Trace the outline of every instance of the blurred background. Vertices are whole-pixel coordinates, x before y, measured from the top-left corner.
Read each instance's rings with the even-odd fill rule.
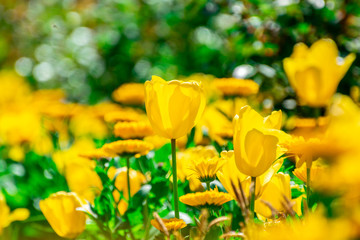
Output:
[[[282,68],[282,60],[290,55],[294,44],[301,41],[309,45],[320,38],[328,37],[336,41],[342,56],[352,52],[358,53],[360,49],[360,9],[358,0],[245,0],[241,1],[229,0],[105,0],[2,0],[0,4],[0,69],[15,69],[18,74],[25,77],[35,89],[50,88],[63,88],[71,101],[92,104],[110,97],[111,92],[123,82],[143,82],[153,75],[158,75],[168,80],[200,72],[221,77],[251,78],[261,85],[261,92],[270,92],[278,103],[292,94]],[[347,75],[340,83],[339,92],[349,93],[350,86],[359,84],[360,58],[357,59]]]

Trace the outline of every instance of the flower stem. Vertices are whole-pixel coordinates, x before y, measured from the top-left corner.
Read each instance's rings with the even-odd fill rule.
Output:
[[[251,215],[254,220],[255,216],[255,212],[254,214],[255,206],[255,199],[256,183],[256,177],[251,177],[251,181],[252,185],[251,183],[252,188],[250,188],[251,192],[250,191],[251,196],[250,201],[250,207]]]
[[[130,189],[131,191],[130,184],[130,157],[128,157],[126,158],[127,162],[127,179],[128,195],[129,204],[130,206],[131,197],[131,193]]]
[[[210,181],[206,181],[207,190],[210,190],[211,189],[210,185]]]
[[[171,139],[172,155],[172,160],[173,178],[173,197],[174,201],[175,217],[179,219],[179,202],[178,193],[177,174],[176,155],[176,139]]]
[[[311,179],[311,167],[307,167],[307,180],[306,184],[307,184],[306,188],[307,202],[308,208],[310,208],[310,187],[311,183],[310,185]]]

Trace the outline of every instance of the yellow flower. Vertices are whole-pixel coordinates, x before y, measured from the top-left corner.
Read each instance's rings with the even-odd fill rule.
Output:
[[[223,94],[225,96],[247,96],[258,93],[259,87],[257,83],[252,80],[247,79],[227,78],[220,78],[214,80],[214,84],[216,88],[220,90]]]
[[[81,111],[81,112],[77,114],[70,120],[70,124],[69,127],[72,132],[75,136],[76,137],[81,137],[85,136],[88,137],[93,137],[99,139],[105,138],[108,134],[108,129],[105,123],[100,117],[96,116],[93,112],[88,109],[88,110]]]
[[[198,179],[202,182],[210,182],[216,179],[216,174],[222,167],[226,162],[226,159],[222,158],[216,156],[216,157],[209,158],[207,157],[201,156],[198,158],[190,158],[190,159],[187,171],[188,171],[188,178],[194,178]]]
[[[30,86],[26,81],[26,80],[18,75],[13,71],[6,71],[2,70],[4,71],[0,71],[0,107],[4,105],[5,106],[10,103],[13,102],[21,102],[29,96],[30,96],[31,90]]]
[[[270,203],[273,208],[280,212],[285,212],[284,205],[281,203],[285,202],[284,197],[291,201],[290,177],[288,174],[278,173],[273,176],[271,180],[267,185],[262,194],[261,197],[256,200],[255,205],[255,212],[263,217],[268,218],[273,217],[271,209],[263,202]]]
[[[313,188],[316,181],[314,181],[325,177],[324,175],[327,168],[327,166],[323,164],[321,159],[317,159],[319,160],[314,161],[311,168],[310,179],[310,184]],[[307,171],[306,166],[304,163],[301,167],[297,168],[293,171],[293,174],[305,183],[307,182]]]
[[[144,92],[144,84],[140,83],[127,83],[123,84],[112,93],[112,98],[116,101],[125,104],[136,105],[140,105],[144,103],[144,97],[145,99]]]
[[[227,191],[229,193],[235,198],[236,196],[233,190],[232,182],[236,188],[240,189],[239,182],[241,183],[243,189],[246,196],[249,196],[251,181],[251,177],[248,176],[240,172],[236,166],[234,155],[234,151],[222,151],[221,154],[222,158],[226,159],[226,163],[224,164],[222,168],[217,174],[219,180]],[[259,198],[274,174],[280,169],[283,163],[283,160],[278,160],[263,174],[256,178],[256,185],[255,194],[256,198]]]
[[[325,138],[323,139],[315,138],[311,138],[306,140],[302,137],[294,137],[281,144],[287,149],[287,156],[297,156],[300,158],[296,162],[296,167],[298,168],[302,166],[305,161],[308,167],[312,165],[312,161],[320,157],[331,158],[337,157],[342,154],[347,150],[344,144],[339,145],[335,143],[335,142]]]
[[[115,185],[117,189],[113,193],[113,194],[115,201],[115,202],[119,202],[118,206],[120,213],[120,214],[124,214],[126,212],[128,205],[127,201],[121,200],[120,199],[120,194],[118,191],[122,192],[124,198],[128,200],[129,196],[127,184],[127,167],[123,167],[118,169],[111,167],[108,172],[108,175],[110,179],[114,179],[116,176]],[[131,196],[134,196],[140,189],[142,185],[146,183],[146,179],[144,175],[140,172],[132,169],[130,169],[129,178],[130,176],[130,192]]]
[[[48,198],[40,201],[40,208],[45,217],[55,232],[60,236],[64,238],[75,238],[83,232],[85,228],[86,222],[86,217],[85,213],[76,209],[81,207],[81,202],[75,193],[58,192],[53,194]]]
[[[218,154],[216,150],[213,146],[198,146],[193,148],[189,148],[182,152],[178,152],[177,155],[178,160],[178,164],[177,166],[178,170],[177,174],[179,179],[183,182],[187,179],[189,180],[190,184],[190,188],[193,192],[197,189],[202,188],[201,182],[196,178],[190,178],[189,174],[191,174],[194,172],[189,172],[189,167],[190,163],[192,160],[196,161],[196,160],[201,158],[208,159],[213,158],[218,156]]]
[[[227,202],[233,200],[232,196],[230,194],[218,191],[217,187],[214,189],[208,190],[204,192],[190,193],[180,197],[179,200],[183,203],[191,206],[198,207],[220,207]]]
[[[105,113],[104,120],[107,122],[134,122],[141,121],[145,119],[146,119],[146,115],[143,113],[139,111],[135,111],[135,110],[131,108],[123,108],[125,109],[110,112],[106,114]]]
[[[86,159],[88,161],[87,165],[85,162],[81,163],[75,163],[67,164],[66,168],[65,177],[70,190],[78,195],[82,199],[87,200],[92,203],[97,195],[100,193],[103,188],[101,180],[98,175],[95,171],[91,161]]]
[[[150,135],[152,136],[148,136],[144,138],[144,141],[149,143],[153,145],[155,149],[158,149],[165,145],[165,144],[170,143],[169,139],[162,137],[158,135]]]
[[[279,130],[281,126],[281,111],[275,111],[270,115],[268,117],[264,118],[249,106],[245,106],[241,110],[240,114],[234,117],[234,149],[236,165],[241,172],[249,176],[256,177],[261,175],[266,171],[279,156],[278,146],[279,140],[286,136]]]
[[[169,139],[177,139],[185,135],[194,127],[201,117],[205,107],[206,101],[203,89],[197,82],[185,82],[174,80],[167,82],[157,76],[153,76],[151,81],[147,81],[145,84],[145,103],[148,117],[155,133]]]
[[[174,218],[170,218],[172,219],[162,219],[162,221],[164,224],[166,228],[169,232],[176,231],[183,228],[187,226],[187,224],[183,221],[185,220]],[[156,219],[152,219],[151,222],[151,223],[154,227],[160,231],[163,231],[159,223]]]
[[[208,131],[208,135],[220,145],[224,145],[228,142],[226,140],[232,139],[233,135],[233,129],[231,121],[222,113],[214,106],[210,106],[205,109],[204,115],[199,125],[203,125]]]
[[[151,125],[146,121],[143,121],[139,122],[118,122],[114,127],[114,133],[115,135],[124,139],[135,138],[141,138],[141,139],[147,136],[153,135],[153,131]]]
[[[15,209],[14,211],[10,212],[10,208],[8,206],[6,202],[6,200],[2,193],[0,191],[0,236],[2,235],[3,229],[9,226],[12,222],[17,221],[21,221],[25,220],[29,217],[30,213],[28,209],[22,208]]]
[[[93,159],[113,158],[117,156],[116,154],[110,153],[106,151],[102,148],[97,148],[99,149],[93,149],[79,153],[79,156],[84,158]]]
[[[300,104],[316,107],[322,107],[327,105],[335,92],[339,83],[355,59],[356,56],[353,52],[343,59],[339,57],[339,53],[335,42],[330,39],[321,39],[316,42],[309,48],[303,43],[299,43],[295,46],[291,57],[285,58],[283,62],[285,71],[288,77],[290,83],[294,89],[300,101]]]
[[[152,144],[146,142],[141,140],[119,140],[114,142],[105,144],[102,148],[107,152],[113,154],[121,155],[124,154],[129,154],[134,155],[137,157],[142,155],[146,155],[149,151],[153,149],[153,148]]]

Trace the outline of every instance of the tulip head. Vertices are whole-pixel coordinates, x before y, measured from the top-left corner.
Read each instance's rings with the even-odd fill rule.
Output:
[[[300,104],[315,107],[322,107],[327,106],[331,98],[336,91],[338,85],[355,59],[355,54],[352,53],[343,59],[339,57],[339,53],[336,45],[334,41],[330,39],[321,39],[316,42],[309,48],[303,43],[299,43],[295,46],[291,57],[285,58],[283,62],[285,71],[291,85],[294,89],[299,99]]]
[[[75,238],[83,232],[85,228],[86,222],[86,217],[85,213],[77,210],[77,208],[81,207],[81,203],[79,199],[75,193],[58,192],[53,194],[48,198],[40,201],[40,208],[45,217],[55,232],[60,236],[64,238]]]
[[[148,118],[155,133],[169,139],[177,139],[187,134],[196,124],[200,119],[205,108],[206,101],[203,89],[197,82],[185,82],[176,80],[166,81],[154,75],[151,80],[145,83],[145,102]]]
[[[243,174],[254,177],[258,177],[268,170],[272,164],[278,157],[278,143],[281,136],[281,131],[277,130],[281,127],[281,111],[274,111],[270,116],[264,118],[249,106],[245,106],[241,110],[239,114],[234,117],[234,135],[233,140],[236,166]]]

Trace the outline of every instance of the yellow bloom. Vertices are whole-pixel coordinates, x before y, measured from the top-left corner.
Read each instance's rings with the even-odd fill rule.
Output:
[[[140,122],[118,122],[114,127],[114,133],[115,135],[124,139],[135,138],[141,138],[141,139],[147,136],[153,135],[153,131],[151,126],[147,121],[144,121]]]
[[[275,111],[270,115],[268,117],[264,118],[249,106],[245,106],[241,110],[240,114],[234,117],[234,149],[236,164],[239,170],[243,173],[249,176],[256,177],[262,175],[267,170],[278,157],[279,152],[278,149],[278,143],[285,135],[280,130],[282,117],[281,116],[281,111]]]
[[[85,213],[76,209],[81,207],[81,202],[75,193],[58,192],[53,194],[48,198],[40,201],[40,208],[42,212],[53,229],[59,236],[66,238],[75,238],[83,232],[85,228],[86,222],[86,217]]]
[[[95,171],[93,166],[90,165],[93,163],[86,159],[88,162],[87,164],[83,163],[76,163],[68,164],[66,168],[65,177],[70,190],[78,195],[82,199],[87,200],[92,203],[97,195],[99,194],[103,188],[101,180],[98,175]]]
[[[236,196],[233,190],[232,182],[236,188],[240,189],[239,182],[241,183],[243,189],[246,196],[249,196],[251,181],[251,177],[248,176],[240,172],[236,166],[234,155],[234,151],[225,151],[221,152],[222,159],[223,158],[227,160],[220,171],[218,171],[217,176],[219,180],[227,191],[229,193],[235,198]],[[263,174],[256,178],[256,185],[255,194],[256,198],[259,198],[269,182],[270,182],[272,177],[281,167],[283,163],[283,160],[278,160]]]
[[[134,122],[141,121],[145,119],[146,119],[146,115],[143,113],[139,111],[135,111],[134,109],[126,108],[119,110],[110,112],[106,114],[105,113],[104,120],[107,122]]]
[[[117,156],[116,154],[110,153],[106,151],[102,148],[97,148],[99,149],[93,149],[79,153],[79,156],[84,158],[93,159],[113,158]]]
[[[224,145],[228,142],[226,140],[232,139],[233,135],[233,129],[231,121],[222,113],[214,106],[210,106],[205,109],[204,115],[200,123],[199,124],[206,128],[208,131],[208,135],[220,145]]]
[[[6,71],[2,70],[4,71],[0,71],[0,108],[1,106],[5,106],[8,104],[12,102],[21,102],[29,96],[30,96],[31,90],[30,86],[25,80],[25,79],[16,74],[14,71]]]
[[[144,138],[144,141],[149,143],[153,145],[155,149],[158,149],[165,145],[165,144],[170,143],[169,139],[162,137],[158,135],[150,135],[152,136],[148,136]]]
[[[128,205],[127,201],[121,200],[120,199],[120,193],[117,191],[121,191],[125,199],[129,200],[129,196],[127,184],[127,167],[123,167],[118,169],[111,167],[108,172],[108,175],[110,179],[114,179],[116,176],[115,185],[117,189],[113,193],[113,194],[115,201],[115,202],[119,202],[118,209],[119,207],[120,214],[124,214],[126,212]],[[146,183],[146,179],[144,175],[140,172],[132,169],[130,169],[130,195],[133,196],[139,191],[142,185]]]
[[[188,178],[194,178],[198,179],[202,182],[208,182],[212,181],[216,179],[216,174],[222,167],[226,162],[226,159],[219,157],[214,157],[210,158],[202,156],[198,157],[200,158],[190,158],[190,159],[187,171],[188,171]]]
[[[187,179],[189,180],[191,190],[194,191],[202,188],[202,186],[200,180],[196,178],[190,178],[189,175],[192,172],[189,172],[189,165],[192,160],[196,161],[196,160],[201,158],[208,159],[213,158],[218,156],[218,154],[216,150],[213,146],[198,146],[193,148],[189,148],[182,152],[178,152],[177,155],[178,161],[177,166],[178,170],[177,174],[179,179],[183,182]]]
[[[324,176],[327,166],[322,163],[320,159],[319,159],[315,161],[314,161],[311,168],[310,179],[310,184],[313,188],[315,183],[315,181],[320,179],[326,177]],[[304,163],[301,167],[297,168],[293,171],[293,174],[305,183],[307,183],[307,171],[306,166]]]
[[[216,88],[220,90],[223,94],[225,96],[247,96],[258,93],[259,87],[257,83],[252,80],[247,79],[227,78],[220,78],[214,80],[214,84]]]
[[[140,105],[144,103],[144,97],[145,99],[144,92],[144,84],[140,83],[127,83],[123,84],[112,93],[112,98],[116,101],[125,104],[129,104]]]
[[[153,148],[152,144],[146,142],[141,140],[119,140],[114,142],[105,144],[102,148],[107,152],[118,155],[127,154],[135,155],[137,157],[142,155],[146,155],[149,151],[153,149]]]
[[[185,82],[174,80],[167,82],[157,76],[153,76],[151,81],[147,81],[145,84],[145,103],[148,117],[155,133],[161,136],[171,139],[177,139],[187,134],[191,129],[200,119],[205,107],[206,101],[203,89],[197,82]]]
[[[108,129],[104,121],[99,117],[89,110],[84,110],[77,114],[70,120],[70,124],[69,127],[72,132],[75,136],[76,137],[83,137],[83,136],[96,138],[99,139],[105,138],[108,134]]]
[[[17,221],[21,221],[25,220],[29,217],[30,213],[28,209],[22,208],[15,209],[14,211],[10,212],[10,208],[8,206],[6,202],[6,200],[2,193],[0,191],[0,236],[2,235],[3,229],[9,226],[12,222]]]
[[[290,177],[288,174],[278,173],[273,176],[271,180],[267,185],[260,198],[256,200],[255,205],[255,210],[257,214],[262,216],[266,218],[272,218],[272,211],[263,201],[270,203],[273,208],[280,212],[285,212],[284,205],[281,203],[285,202],[284,197],[291,200]]]
[[[288,156],[297,156],[300,158],[296,162],[296,167],[298,168],[302,166],[305,161],[309,167],[310,165],[311,167],[312,161],[320,157],[331,158],[338,156],[342,154],[346,151],[346,146],[342,144],[339,145],[332,141],[328,139],[311,138],[306,140],[302,137],[294,137],[281,144],[287,149]]]
[[[228,202],[234,199],[232,197],[230,194],[218,191],[217,187],[214,189],[208,190],[204,192],[190,193],[180,197],[179,200],[183,203],[191,206],[198,207],[219,207]]]
[[[183,221],[185,220],[174,218],[170,218],[172,219],[162,219],[162,221],[164,224],[166,228],[169,232],[176,231],[183,228],[187,226],[187,224]],[[154,227],[160,231],[162,231],[162,229],[159,223],[156,219],[152,219],[151,222],[151,223]]]
[[[330,39],[321,39],[316,42],[309,48],[303,43],[299,43],[295,46],[291,57],[285,58],[283,62],[285,71],[288,77],[290,83],[294,89],[299,99],[301,104],[316,107],[326,106],[335,92],[340,81],[346,73],[354,60],[356,55],[353,52],[343,59],[339,58],[339,53],[335,42]]]

